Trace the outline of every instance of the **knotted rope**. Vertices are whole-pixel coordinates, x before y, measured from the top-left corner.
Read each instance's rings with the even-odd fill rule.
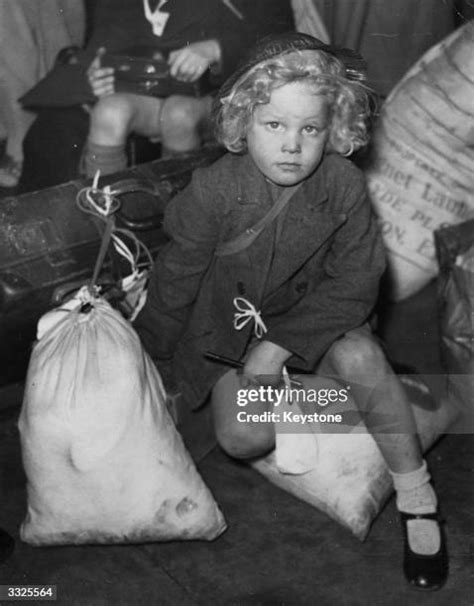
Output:
[[[261,317],[261,313],[257,310],[253,304],[243,297],[234,297],[233,304],[237,311],[234,314],[234,320],[233,325],[236,330],[242,330],[249,322],[254,321],[254,334],[259,340],[268,331]]]

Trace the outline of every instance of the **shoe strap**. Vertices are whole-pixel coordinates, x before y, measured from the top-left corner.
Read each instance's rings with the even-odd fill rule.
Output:
[[[407,513],[408,512],[399,511],[402,521],[415,520],[420,520],[424,519],[437,521],[438,523],[442,523],[444,520],[441,519],[439,512],[419,514]]]

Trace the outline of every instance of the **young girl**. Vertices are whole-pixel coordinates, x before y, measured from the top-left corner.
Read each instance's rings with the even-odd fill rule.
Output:
[[[278,386],[285,364],[311,374],[317,371],[352,383],[358,406],[364,414],[376,402],[386,414],[397,418],[397,428],[390,433],[377,433],[371,415],[363,416],[391,470],[406,537],[404,569],[408,580],[421,590],[439,588],[447,577],[447,553],[437,517],[437,501],[416,437],[408,400],[367,324],[377,297],[379,279],[385,268],[384,253],[373,212],[367,198],[363,174],[345,157],[367,141],[368,95],[357,70],[346,68],[335,50],[306,35],[293,33],[266,39],[255,47],[246,63],[224,85],[217,100],[215,116],[218,138],[230,152],[212,166],[195,171],[191,184],[168,205],[164,224],[171,240],[158,256],[145,307],[137,320],[137,328],[169,387],[179,390],[190,406],[199,406],[210,393],[217,440],[229,455],[244,459],[264,454],[275,446],[275,430],[272,423],[240,423],[237,418],[236,392],[250,384]],[[223,357],[241,361],[244,367],[239,373],[204,357],[209,350]],[[260,401],[246,405],[246,412],[261,413],[273,407]],[[365,391],[356,387],[364,376]]]

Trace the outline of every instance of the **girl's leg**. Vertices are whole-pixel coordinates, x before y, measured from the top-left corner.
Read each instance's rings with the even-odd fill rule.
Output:
[[[161,116],[161,127],[162,131],[161,136],[164,156],[191,151],[200,147],[201,143],[201,134],[202,126],[210,117],[212,102],[212,98],[208,96],[196,98],[177,95],[173,95],[164,101],[163,110]]]
[[[102,175],[110,174],[126,168],[127,162],[125,147],[128,135],[133,132],[144,136],[155,137],[161,135],[160,116],[164,100],[156,98],[124,93],[117,93],[99,99],[91,112],[89,134],[83,157],[84,171],[87,177],[93,177],[97,170],[100,170]]]
[[[350,383],[356,404],[368,429],[376,441],[391,471],[402,474],[420,468],[423,461],[412,411],[403,386],[391,368],[381,348],[372,335],[369,327],[365,326],[349,332],[331,346],[318,368],[318,374],[338,377]]]
[[[382,350],[366,326],[348,333],[332,345],[318,368],[318,374],[339,377],[350,384],[354,399],[368,428],[380,449],[390,470],[396,493],[397,507],[401,513],[416,516],[435,514],[437,510],[437,500],[425,462],[422,456],[410,403],[402,385],[388,363]],[[435,589],[443,584],[447,575],[447,558],[438,521],[432,518],[413,518],[406,522],[408,544],[410,549],[406,555],[404,565],[407,579],[420,589]]]
[[[244,406],[238,405],[245,403],[238,398],[245,398],[246,390],[242,389],[239,376],[235,370],[230,370],[218,380],[212,391],[211,402],[215,430],[218,442],[225,452],[234,458],[245,459],[263,455],[273,449],[275,445],[275,430],[272,422],[254,422],[246,415],[260,415],[273,410],[273,404],[263,401],[249,402]]]

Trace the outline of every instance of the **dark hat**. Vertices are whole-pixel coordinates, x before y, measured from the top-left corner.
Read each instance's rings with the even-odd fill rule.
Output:
[[[360,54],[350,49],[335,47],[324,43],[311,35],[294,31],[281,34],[271,34],[258,41],[249,51],[231,75],[222,86],[217,95],[219,99],[227,96],[237,81],[248,71],[253,67],[262,62],[277,56],[295,51],[312,50],[318,50],[323,51],[334,56],[342,62],[346,69],[346,77],[353,80],[362,81],[366,80],[366,63]]]

